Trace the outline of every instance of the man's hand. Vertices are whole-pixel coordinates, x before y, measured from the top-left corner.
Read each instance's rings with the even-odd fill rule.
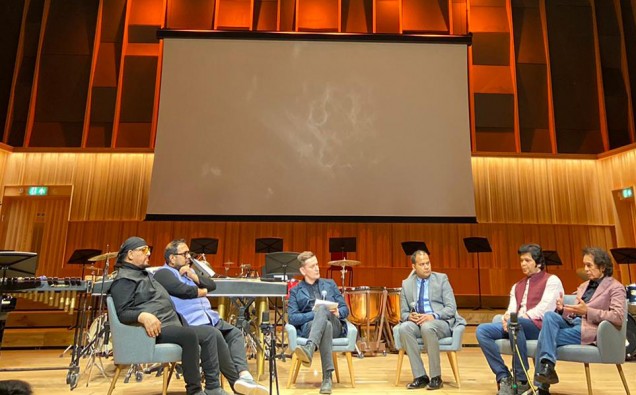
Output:
[[[578,303],[574,305],[564,305],[563,308],[567,313],[571,314],[575,314],[579,316],[585,316],[587,312],[587,304],[579,297],[577,297],[577,301]]]
[[[562,312],[564,308],[563,299],[563,293],[559,293],[559,296],[556,301],[556,308],[557,312],[561,313]]]
[[[409,316],[409,320],[417,324],[418,325],[420,325],[428,321],[430,321],[435,320],[434,316],[430,314],[423,314],[412,312]]]
[[[502,324],[504,332],[508,332],[508,328],[509,314],[505,314],[502,318]]]
[[[198,277],[192,268],[188,265],[183,265],[179,270],[180,275],[187,277],[196,283],[199,284],[199,279]]]
[[[161,323],[156,316],[150,313],[146,312],[142,312],[138,317],[138,322],[142,324],[144,327],[148,336],[154,338],[158,336],[161,332]]]
[[[336,309],[332,309],[331,311],[335,316],[339,318],[339,312],[338,308],[334,308]]]
[[[198,297],[203,297],[207,296],[208,292],[207,288],[199,288],[198,291]]]

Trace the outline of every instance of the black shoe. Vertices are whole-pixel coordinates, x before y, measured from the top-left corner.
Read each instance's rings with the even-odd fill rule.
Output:
[[[306,345],[297,347],[294,352],[297,358],[301,361],[302,365],[306,367],[311,367],[312,359],[314,351],[314,347],[313,343],[307,343]]]
[[[430,382],[427,386],[427,390],[435,390],[439,389],[443,387],[443,382],[440,375],[435,377],[433,377]]]
[[[332,378],[331,371],[326,372],[328,373],[323,373],[323,378],[320,389],[319,393],[322,394],[331,394],[332,392]]]
[[[542,364],[540,369],[536,372],[534,376],[535,380],[543,384],[555,384],[559,382],[558,376],[554,368],[554,365],[549,362],[546,362]]]
[[[415,378],[413,382],[412,382],[407,385],[407,389],[415,389],[424,388],[429,384],[430,380],[428,376],[426,375]]]
[[[548,389],[545,389],[541,387],[539,387],[537,388],[538,392],[536,392],[540,395],[550,395],[550,393]]]

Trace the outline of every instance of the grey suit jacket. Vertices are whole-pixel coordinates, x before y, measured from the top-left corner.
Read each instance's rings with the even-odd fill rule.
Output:
[[[430,304],[434,312],[438,314],[440,320],[444,320],[448,322],[452,331],[457,325],[466,325],[465,319],[458,314],[457,307],[453,291],[449,281],[447,275],[442,273],[432,272],[429,278],[430,282],[428,287]],[[401,321],[407,321],[410,313],[412,303],[417,302],[418,297],[417,292],[417,275],[413,272],[402,282],[401,299]]]

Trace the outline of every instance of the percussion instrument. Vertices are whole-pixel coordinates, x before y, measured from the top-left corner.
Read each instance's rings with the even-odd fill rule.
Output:
[[[344,296],[350,311],[349,320],[356,325],[365,325],[369,323],[374,323],[380,318],[380,305],[381,305],[384,288],[363,286],[364,287],[349,287],[345,288]]]
[[[329,261],[328,264],[332,266],[352,267],[360,265],[362,263],[359,261],[342,259],[344,260]]]
[[[400,322],[401,316],[400,302],[401,288],[387,288],[387,297],[386,318],[390,325],[396,325]]]
[[[118,253],[119,252],[109,252],[99,255],[98,255],[88,259],[88,261],[93,262],[106,261],[104,260],[111,259],[117,257]]]
[[[105,339],[108,334],[106,332],[109,330],[106,327],[107,317],[107,313],[105,313],[100,316],[96,317],[92,322],[86,334],[87,338],[87,342],[93,347],[96,352],[102,355],[109,355],[112,350],[112,338],[108,336],[108,341],[106,344]]]
[[[631,284],[627,286],[626,287],[626,294],[628,301],[628,312],[633,315],[636,315],[636,282],[635,284]]]
[[[53,307],[61,309],[70,314],[73,314],[76,302],[77,293],[82,293],[87,291],[88,283],[77,278],[49,278],[42,276],[40,277],[14,278],[7,278],[3,284],[2,288],[11,297],[20,297],[37,302],[41,302]]]
[[[626,360],[631,360],[636,359],[636,318],[633,316],[628,314],[626,323],[627,327],[626,336],[627,334],[626,341]]]
[[[386,312],[387,290],[383,287],[351,287],[345,288],[344,297],[350,310],[349,321],[365,330],[360,331],[362,339],[368,340],[368,342],[363,340],[364,347],[364,352],[370,352],[372,355],[379,350],[383,351],[384,344],[381,345],[382,329]],[[371,325],[375,325],[375,334],[371,330]]]

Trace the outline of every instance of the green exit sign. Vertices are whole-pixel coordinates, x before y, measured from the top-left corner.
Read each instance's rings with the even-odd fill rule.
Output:
[[[31,196],[46,196],[48,193],[48,187],[42,186],[32,186],[34,187],[29,187],[28,191],[28,195]]]

